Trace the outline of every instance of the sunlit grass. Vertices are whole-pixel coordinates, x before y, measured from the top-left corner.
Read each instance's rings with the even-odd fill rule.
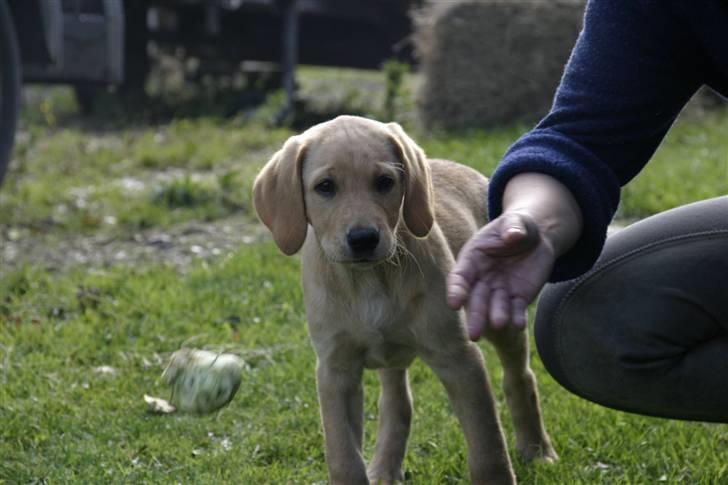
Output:
[[[297,258],[286,258],[269,244],[255,244],[183,273],[161,263],[104,268],[79,268],[51,274],[33,265],[12,269],[0,266],[0,483],[318,483],[327,480],[314,379],[315,358],[306,334]],[[25,107],[13,164],[0,194],[0,232],[21,226],[63,237],[80,233],[125,236],[141,228],[163,228],[187,221],[209,221],[232,215],[254,219],[249,193],[255,173],[295,129],[270,127],[268,114],[233,118],[199,117],[157,123],[125,122],[117,127],[98,126],[78,119],[68,90],[34,91]],[[728,480],[728,468],[723,451],[728,443],[728,429],[723,425],[678,422],[630,415],[595,406],[566,392],[546,374],[534,352],[533,365],[539,379],[545,421],[561,460],[553,466],[514,463],[521,483],[555,484],[608,483],[722,483]],[[681,119],[646,169],[624,191],[619,217],[638,218],[687,202],[728,193],[728,112]],[[183,344],[236,351],[250,363],[238,395],[220,414],[204,417],[149,415],[142,394],[166,395],[159,379],[166,357]],[[419,361],[410,370],[416,413],[405,465],[408,483],[467,483],[464,442],[441,385]],[[463,133],[422,133],[406,117],[401,120],[430,156],[464,162],[489,175],[508,146],[528,128],[524,125]],[[303,81],[309,94],[324,86],[348,83],[336,97],[365,106],[359,73],[350,71],[342,78]],[[366,374],[366,451],[371,455],[377,414],[375,374]],[[493,351],[483,344],[511,450],[514,437],[500,387],[500,370]],[[376,73],[367,73],[365,86],[384,88]]]
[[[13,483],[48,482],[245,483],[316,483],[326,479],[314,377],[315,358],[306,336],[297,259],[284,257],[271,245],[247,247],[209,267],[199,266],[183,277],[167,267],[117,268],[94,272],[78,271],[52,276],[30,268],[3,274],[0,289],[0,389],[0,478]],[[723,450],[728,439],[726,426],[679,422],[629,415],[596,406],[570,395],[547,376],[534,354],[533,364],[539,379],[546,424],[562,460],[553,466],[514,463],[522,483],[718,483],[728,477]],[[237,397],[219,414],[203,417],[149,415],[141,395],[169,396],[159,379],[167,356],[184,344],[239,352],[250,364]],[[416,410],[405,470],[412,483],[467,483],[464,441],[442,387],[430,370],[418,361],[410,371]],[[366,373],[366,450],[371,453],[376,425],[378,388],[375,373]],[[512,429],[500,387],[501,373],[493,351],[483,344],[508,440],[513,450]]]

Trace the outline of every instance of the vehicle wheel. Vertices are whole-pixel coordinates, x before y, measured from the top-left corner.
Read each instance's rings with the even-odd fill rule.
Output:
[[[0,0],[0,184],[6,172],[13,146],[20,102],[20,61],[18,51],[17,39],[11,15],[6,0]]]
[[[125,24],[124,75],[124,80],[119,89],[122,95],[144,100],[146,96],[145,86],[151,67],[147,47],[149,39],[149,32],[147,26],[147,16],[149,8],[149,0],[125,0],[124,5]]]
[[[88,83],[78,83],[73,85],[74,92],[76,100],[83,115],[89,115],[93,114],[97,99],[103,89],[102,87],[96,84]]]

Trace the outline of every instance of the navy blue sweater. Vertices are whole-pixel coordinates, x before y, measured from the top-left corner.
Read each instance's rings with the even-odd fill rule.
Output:
[[[604,244],[607,228],[618,206],[621,186],[630,181],[649,160],[683,106],[702,84],[706,84],[728,97],[728,0],[590,0],[586,9],[584,25],[565,70],[550,113],[531,131],[518,140],[507,152],[491,178],[489,192],[489,215],[492,220],[502,212],[502,198],[505,185],[512,176],[524,172],[541,172],[557,178],[571,190],[581,208],[584,224],[582,236],[572,250],[558,259],[550,281],[559,281],[575,277],[585,272],[594,264]]]

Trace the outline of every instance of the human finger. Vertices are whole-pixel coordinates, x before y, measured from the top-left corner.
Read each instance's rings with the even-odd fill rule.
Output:
[[[449,306],[455,310],[460,309],[468,298],[470,293],[470,283],[461,273],[452,272],[448,275],[447,282],[447,301]]]
[[[527,306],[526,301],[522,298],[513,298],[511,301],[511,321],[513,325],[517,328],[521,329],[526,327],[527,323]]]
[[[505,289],[499,288],[492,291],[490,296],[489,317],[490,326],[494,329],[499,329],[505,327],[509,322],[511,315],[511,306],[509,296]]]
[[[488,323],[488,303],[490,295],[490,290],[488,285],[484,281],[479,281],[475,286],[469,297],[467,312],[467,325],[468,337],[473,341],[477,341],[482,334],[484,329]]]
[[[462,248],[457,258],[456,263],[448,275],[447,280],[447,299],[449,306],[454,309],[458,309],[462,307],[468,299],[471,288],[474,284],[477,274],[477,265],[476,258],[484,256],[473,249],[473,244],[474,240],[470,239]]]

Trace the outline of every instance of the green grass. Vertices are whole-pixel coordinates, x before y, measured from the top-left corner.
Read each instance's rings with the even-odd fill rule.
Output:
[[[0,197],[0,224],[29,227],[46,231],[101,231],[119,235],[147,227],[166,226],[189,220],[212,220],[238,213],[253,218],[250,191],[253,176],[285,139],[295,132],[289,128],[270,128],[260,115],[227,119],[211,117],[179,119],[159,124],[107,122],[98,127],[75,116],[73,100],[68,90],[35,91],[26,107],[13,162]],[[680,120],[642,173],[625,188],[617,218],[637,219],[678,205],[728,193],[728,111]],[[527,129],[526,125],[461,133],[421,133],[411,128],[413,135],[430,156],[461,161],[489,175],[509,145]],[[329,74],[304,83],[303,93],[323,92],[327,94],[309,104],[325,104],[324,111],[358,110],[360,106],[367,93],[377,100],[368,112],[376,116],[385,81],[368,73],[357,76],[349,72],[338,75]],[[411,113],[403,112],[404,124],[410,124]],[[260,111],[274,112],[273,106],[264,106]],[[186,199],[174,201],[163,194]],[[363,84],[358,91],[356,81]]]
[[[724,110],[722,114],[703,117],[697,120],[689,118],[680,120],[661,146],[650,163],[632,182],[625,187],[618,216],[626,218],[640,218],[687,203],[721,195],[728,195],[728,113]]]
[[[297,258],[285,258],[269,243],[242,246],[237,252],[181,272],[161,263],[45,272],[41,260],[18,268],[0,267],[0,483],[319,483],[327,480],[314,379],[315,358],[306,335]],[[203,117],[160,122],[122,122],[98,125],[78,118],[68,90],[34,90],[26,104],[14,162],[0,194],[0,234],[26,227],[34,234],[52,233],[57,239],[80,233],[125,238],[142,228],[165,228],[187,221],[208,221],[230,216],[253,219],[249,192],[255,172],[294,130],[268,127],[260,113],[230,119]],[[546,424],[561,459],[554,466],[514,464],[521,483],[553,484],[608,483],[725,483],[728,479],[724,450],[728,440],[727,426],[646,418],[605,409],[570,395],[547,375],[534,352],[533,365],[538,376]],[[728,112],[681,119],[648,167],[624,191],[619,217],[638,218],[691,201],[728,192]],[[159,379],[169,353],[185,345],[238,351],[249,364],[239,393],[229,406],[212,417],[148,415],[142,395],[169,396]],[[404,468],[410,483],[467,483],[464,441],[441,386],[427,368],[418,361],[411,370],[416,416]],[[517,126],[455,134],[411,132],[431,156],[459,160],[489,174],[505,150],[527,127]],[[370,457],[376,421],[377,383],[373,373],[366,374],[366,449]],[[493,351],[483,344],[511,450],[513,446],[511,425],[500,388],[501,374]],[[311,93],[358,77],[353,74],[316,77],[310,72],[303,85]],[[325,103],[360,103],[367,96],[349,84]],[[384,86],[384,80],[367,73],[365,86]],[[112,366],[114,373],[100,373],[101,366]]]
[[[89,232],[102,231],[115,234],[132,232],[140,228],[169,225],[189,220],[212,220],[235,213],[252,216],[250,195],[253,176],[275,148],[290,135],[290,131],[243,120],[204,117],[192,119],[180,119],[157,125],[129,123],[119,127],[93,126],[90,122],[74,118],[69,90],[61,89],[32,93],[39,106],[58,106],[59,112],[51,117],[52,122],[37,114],[31,106],[26,107],[11,167],[0,195],[0,224],[61,232],[76,231]]]
[[[206,483],[315,483],[326,479],[314,381],[314,355],[307,340],[298,280],[299,260],[282,256],[268,244],[249,247],[211,266],[194,268],[184,277],[167,268],[115,268],[97,272],[74,271],[61,275],[50,275],[28,268],[4,276],[0,288],[5,297],[0,304],[0,403],[0,457],[0,477],[14,483],[47,482]],[[545,418],[561,460],[554,466],[516,464],[517,475],[525,483],[652,483],[664,476],[668,482],[717,483],[728,477],[724,454],[728,431],[726,426],[676,422],[628,415],[595,406],[568,394],[546,375],[534,355],[534,366],[539,377]],[[184,344],[237,350],[250,364],[238,394],[229,407],[215,415],[204,417],[149,415],[141,395],[169,396],[159,379],[165,357]],[[415,405],[414,427],[405,466],[412,483],[465,483],[465,449],[461,434],[441,386],[426,366],[416,363],[411,374]],[[367,450],[372,451],[375,424],[377,387],[373,372],[366,375]],[[483,344],[511,448],[511,428],[499,386],[501,376],[493,351]],[[109,365],[117,372],[108,376],[94,370]]]

